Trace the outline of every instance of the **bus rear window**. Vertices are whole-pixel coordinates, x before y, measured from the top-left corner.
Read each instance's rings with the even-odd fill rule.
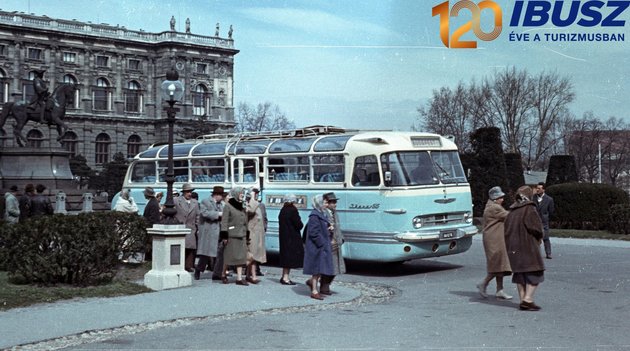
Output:
[[[331,154],[329,155],[313,156],[312,158],[313,176],[314,182],[344,182],[344,156],[339,154]]]
[[[139,162],[133,165],[131,176],[131,182],[155,183],[156,179],[156,169],[155,162]]]

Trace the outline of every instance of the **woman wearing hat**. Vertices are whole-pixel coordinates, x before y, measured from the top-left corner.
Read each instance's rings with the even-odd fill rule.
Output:
[[[246,210],[243,203],[244,197],[244,188],[235,185],[230,191],[230,197],[227,203],[224,207],[221,223],[220,239],[222,240],[224,246],[222,274],[222,282],[228,285],[228,279],[225,273],[228,266],[236,266],[237,279],[235,284],[245,286],[250,285],[242,278],[243,266],[247,264],[247,248],[246,243],[248,234],[247,225],[247,217]]]
[[[513,297],[503,292],[503,277],[511,275],[511,269],[506,250],[504,235],[504,223],[509,212],[502,207],[505,195],[502,191],[500,187],[496,186],[489,190],[489,199],[486,205],[483,216],[484,229],[483,230],[483,242],[487,263],[487,275],[482,282],[477,285],[480,295],[484,298],[488,297],[486,289],[491,280],[496,279],[496,297],[500,299],[510,299]]]
[[[307,225],[307,234],[305,244],[305,252],[303,273],[306,275],[311,275],[311,279],[307,280],[307,284],[311,289],[311,298],[319,300],[324,300],[318,290],[318,283],[321,275],[334,275],[334,269],[332,259],[332,251],[329,230],[330,223],[327,214],[327,202],[322,195],[315,195],[312,200],[313,209],[311,212]]]
[[[535,311],[540,310],[540,306],[534,303],[533,297],[538,285],[544,281],[544,265],[540,249],[543,237],[543,226],[535,204],[532,200],[533,194],[532,188],[528,186],[523,186],[518,189],[516,202],[510,208],[510,212],[505,221],[505,239],[508,256],[513,272],[512,282],[516,284],[521,302],[519,306],[520,310]]]
[[[266,262],[266,252],[265,239],[266,227],[265,223],[266,211],[263,210],[264,206],[258,200],[259,191],[256,187],[251,190],[252,195],[247,203],[246,208],[248,216],[248,229],[250,236],[247,244],[249,256],[251,255],[249,264],[247,267],[247,281],[253,284],[257,284],[261,281],[257,279],[257,268],[259,269],[259,265]]]
[[[209,197],[201,201],[200,206],[200,222],[197,254],[199,258],[195,271],[195,279],[200,279],[200,274],[204,272],[209,262],[211,267],[207,267],[212,271],[217,255],[220,227],[224,205],[223,201],[224,189],[222,186],[214,186],[212,193]]]

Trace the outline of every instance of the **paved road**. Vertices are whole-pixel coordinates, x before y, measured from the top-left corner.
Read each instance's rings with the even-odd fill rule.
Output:
[[[485,275],[485,263],[480,238],[476,238],[471,251],[460,255],[408,262],[401,266],[386,266],[370,264],[352,264],[350,273],[340,277],[340,294],[361,291],[363,297],[335,304],[304,307],[294,306],[252,313],[240,313],[203,318],[180,326],[176,325],[137,332],[119,331],[108,336],[103,341],[80,345],[75,349],[222,349],[275,350],[279,349],[398,350],[630,350],[630,243],[554,239],[554,259],[545,261],[547,265],[545,280],[536,295],[536,302],[544,308],[538,312],[519,311],[517,301],[499,301],[493,298],[480,299],[474,285]],[[515,287],[507,280],[506,285],[508,293],[516,295]],[[245,288],[260,289],[260,298],[266,298],[264,286]],[[280,271],[276,267],[267,268],[272,277]]]

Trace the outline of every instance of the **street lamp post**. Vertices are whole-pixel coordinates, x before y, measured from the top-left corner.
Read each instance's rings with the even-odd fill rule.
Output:
[[[176,212],[172,194],[173,190],[173,184],[175,179],[173,165],[173,142],[174,126],[176,114],[180,110],[173,106],[182,99],[184,91],[184,86],[179,80],[179,74],[175,68],[171,68],[166,74],[166,79],[161,85],[162,100],[167,102],[168,106],[163,107],[167,114],[168,130],[168,153],[166,178],[167,188],[167,196],[163,213],[164,217],[163,224],[176,224],[175,216]]]

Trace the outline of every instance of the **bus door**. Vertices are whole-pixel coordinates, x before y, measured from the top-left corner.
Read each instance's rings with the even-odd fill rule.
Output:
[[[237,157],[232,159],[231,166],[231,179],[233,183],[242,184],[246,184],[246,186],[258,186],[259,163],[258,158],[254,157],[247,158],[245,157]]]

